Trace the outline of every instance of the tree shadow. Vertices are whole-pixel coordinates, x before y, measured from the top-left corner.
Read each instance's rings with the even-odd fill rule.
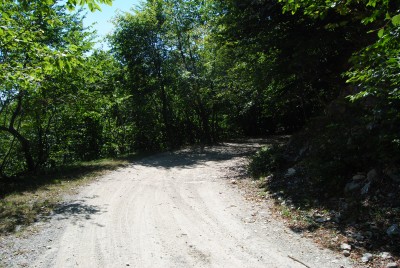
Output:
[[[58,167],[58,168],[37,174],[28,174],[16,177],[7,178],[0,180],[0,199],[10,194],[24,194],[24,192],[32,192],[40,188],[56,184],[60,184],[64,181],[74,181],[79,180],[87,176],[109,170],[114,170],[128,165],[127,163],[119,162],[113,162],[110,159],[110,163],[95,162],[83,163],[78,163],[66,166]]]
[[[400,257],[400,235],[389,236],[387,233],[388,227],[395,223],[399,224],[398,211],[398,205],[382,193],[386,192],[384,188],[393,186],[375,185],[376,189],[372,189],[368,196],[363,196],[359,193],[345,194],[337,192],[333,193],[329,193],[321,190],[307,178],[304,174],[288,177],[283,173],[275,172],[271,177],[264,182],[263,188],[268,189],[271,197],[278,206],[284,206],[286,210],[290,211],[290,216],[294,219],[302,218],[301,222],[296,219],[290,227],[294,233],[317,233],[321,229],[329,230],[328,234],[335,234],[340,237],[338,241],[349,243],[355,251],[361,250],[378,253],[383,252],[390,252],[394,258]],[[328,244],[333,245],[337,250],[340,245],[330,241],[324,241]],[[332,236],[326,239],[332,239]]]
[[[217,144],[213,146],[208,146],[196,145],[172,152],[157,153],[153,151],[149,152],[143,152],[127,155],[112,159],[108,162],[96,161],[77,163],[58,167],[35,174],[26,174],[14,177],[0,179],[0,199],[10,194],[23,194],[26,192],[33,192],[38,189],[67,181],[76,181],[93,174],[100,174],[104,171],[113,170],[130,165],[135,164],[153,167],[165,168],[167,169],[175,167],[182,168],[192,168],[199,164],[211,161],[222,161],[250,155],[258,148],[253,146],[258,143],[260,147],[266,144],[281,143],[282,136],[278,136],[265,139],[238,139],[232,140],[226,143]]]
[[[262,144],[255,146],[253,142],[244,141],[240,142],[236,141],[233,143],[223,143],[212,146],[193,146],[173,152],[167,152],[148,157],[134,162],[135,165],[140,165],[144,166],[168,169],[173,168],[194,168],[199,165],[209,162],[217,162],[229,160],[250,155],[256,151]]]
[[[394,224],[400,225],[400,215],[399,204],[400,188],[398,184],[384,179],[375,183],[370,189],[368,195],[364,195],[352,193],[346,195],[342,192],[332,191],[326,191],[327,187],[319,185],[311,178],[307,170],[302,170],[296,166],[296,172],[294,176],[287,176],[288,170],[295,165],[290,162],[285,163],[279,169],[264,176],[259,182],[260,191],[267,192],[269,197],[275,202],[277,208],[290,224],[288,225],[292,231],[300,234],[304,233],[312,235],[325,243],[329,248],[339,249],[341,243],[346,242],[352,246],[352,250],[358,254],[367,251],[373,253],[390,252],[394,258],[400,258],[400,234],[389,236],[387,232],[388,228]],[[235,177],[239,179],[246,176],[247,168],[243,162],[243,168],[237,167]],[[287,139],[267,139],[265,145],[283,144]],[[340,189],[344,190],[344,185],[335,185]],[[327,237],[320,237],[321,233]]]
[[[65,220],[69,220],[73,225],[81,224],[86,221],[92,220],[94,215],[99,215],[107,212],[106,210],[101,208],[102,207],[86,204],[84,200],[77,200],[70,202],[64,202],[56,206],[53,210],[50,215],[46,216],[46,219],[54,219],[60,221]],[[105,226],[98,223],[92,222],[91,223],[96,225],[100,227],[104,227]]]

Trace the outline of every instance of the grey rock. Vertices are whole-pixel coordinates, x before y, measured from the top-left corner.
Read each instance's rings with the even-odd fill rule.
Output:
[[[21,231],[22,227],[21,225],[16,225],[15,228],[15,232],[17,232]]]
[[[286,173],[285,176],[289,177],[295,175],[296,174],[296,170],[293,168],[289,168]]]
[[[384,267],[389,268],[398,268],[398,264],[394,262],[390,262],[392,263],[389,263]]]
[[[369,262],[369,259],[368,258],[363,256],[361,259],[361,261],[365,263]]]
[[[388,228],[386,232],[390,237],[399,235],[400,233],[400,229],[398,225],[396,224],[394,224]]]
[[[361,194],[364,195],[368,193],[371,183],[371,181],[370,181],[364,185],[361,190]]]
[[[361,184],[353,181],[348,183],[347,183],[344,190],[346,192],[350,192],[358,189],[361,188]]]
[[[307,144],[300,149],[298,157],[302,156],[303,154],[309,150],[309,145]]]
[[[392,259],[393,258],[389,252],[383,252],[379,254],[380,258],[385,259]]]
[[[367,180],[370,182],[376,181],[378,178],[378,171],[377,173],[376,169],[374,169],[370,170],[367,174]]]
[[[353,238],[357,240],[364,240],[364,236],[363,235],[359,233],[356,233],[352,235]]]
[[[346,243],[342,243],[340,246],[341,249],[344,250],[351,250],[351,245],[350,245]]]
[[[386,172],[386,173],[392,180],[396,182],[400,182],[400,170],[396,169],[393,169]]]
[[[347,210],[349,206],[348,203],[347,203],[343,201],[341,201],[340,204],[339,203],[341,209],[343,210]]]
[[[366,263],[370,261],[371,259],[372,261],[373,255],[370,253],[365,253],[364,255],[363,253],[362,259],[361,257],[362,262]]]
[[[345,257],[349,257],[350,255],[350,251],[348,250],[343,250],[343,252],[342,252]]]
[[[373,235],[374,234],[370,231],[366,231],[366,233],[365,231],[363,235],[368,238],[371,238]]]
[[[361,181],[365,180],[366,176],[365,178],[365,175],[359,174],[355,175],[354,175],[352,179],[354,180],[352,181]]]

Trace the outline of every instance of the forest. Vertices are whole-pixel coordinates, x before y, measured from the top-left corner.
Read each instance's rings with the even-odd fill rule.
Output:
[[[91,10],[98,9],[101,3],[113,4],[111,0],[60,1],[56,0],[5,0],[0,5],[0,180],[13,180],[23,175],[44,172],[75,162],[126,155],[138,151],[157,151],[173,149],[192,144],[213,144],[233,138],[258,137],[280,134],[295,134],[290,144],[295,152],[302,151],[295,160],[312,173],[317,182],[343,187],[345,176],[376,167],[399,180],[400,144],[400,3],[394,0],[330,0],[326,1],[292,0],[147,0],[132,12],[119,14],[114,19],[114,32],[107,37],[111,50],[94,49],[95,32],[81,23],[85,15],[81,7],[87,4]],[[264,148],[253,161],[252,172],[259,176],[277,168],[284,148]]]

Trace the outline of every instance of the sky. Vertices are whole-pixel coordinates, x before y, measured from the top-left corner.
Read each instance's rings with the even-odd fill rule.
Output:
[[[101,7],[101,11],[90,12],[86,6],[87,12],[86,18],[84,20],[84,26],[88,26],[94,23],[93,28],[97,30],[99,37],[99,41],[109,33],[112,32],[113,26],[111,22],[112,19],[118,11],[123,12],[128,12],[133,7],[138,6],[141,1],[137,0],[114,0],[112,6],[104,4],[100,5]],[[98,44],[94,47],[98,48],[102,47],[102,44]],[[106,44],[103,44],[103,48],[107,48]]]

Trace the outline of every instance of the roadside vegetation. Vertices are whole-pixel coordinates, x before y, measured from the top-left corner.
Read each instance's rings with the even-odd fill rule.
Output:
[[[118,157],[136,152],[166,150],[190,144],[211,144],[231,138],[260,137],[275,134],[292,134],[292,139],[287,143],[265,148],[258,152],[250,165],[250,171],[257,178],[263,178],[265,187],[279,197],[283,196],[301,208],[321,207],[330,214],[330,219],[340,218],[339,228],[345,233],[350,226],[367,238],[352,246],[375,250],[387,245],[392,254],[398,254],[399,231],[400,131],[400,4],[395,0],[326,1],[292,0],[190,0],[144,1],[136,10],[114,16],[114,30],[107,38],[111,50],[93,50],[95,32],[82,26],[83,13],[78,7],[87,4],[91,10],[97,9],[99,3],[113,3],[109,0],[64,1],[8,0],[0,5],[0,183],[9,197],[17,180],[36,181],[39,174],[84,161]],[[32,220],[27,211],[16,209],[13,215],[25,216]],[[2,201],[2,206],[11,208],[14,201]],[[25,203],[39,212],[43,204],[32,205]],[[379,232],[371,231],[366,226],[377,226]]]
[[[45,219],[62,202],[65,195],[70,195],[75,193],[82,186],[91,182],[106,172],[128,165],[135,157],[129,157],[117,159],[106,159],[84,162],[74,163],[76,164],[61,167],[56,170],[48,171],[47,173],[25,176],[3,180],[0,184],[0,235],[4,235],[13,232],[20,232],[27,226],[31,224]]]

